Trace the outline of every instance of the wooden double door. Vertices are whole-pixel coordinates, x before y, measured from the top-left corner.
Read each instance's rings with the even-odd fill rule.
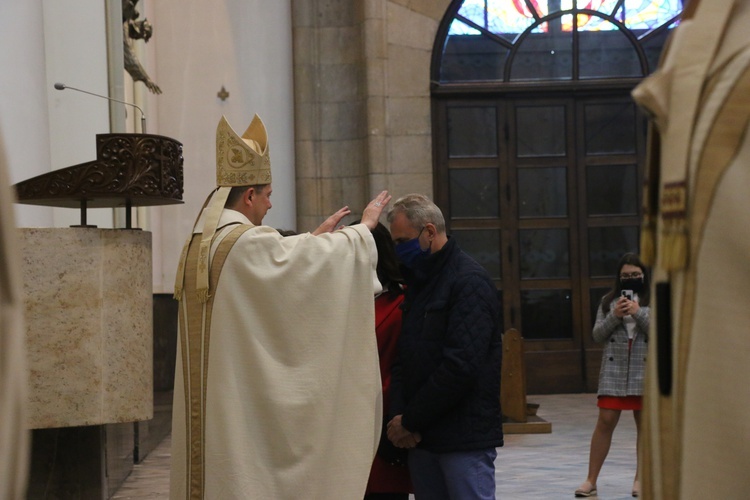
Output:
[[[435,200],[445,213],[450,236],[489,271],[495,282],[502,305],[504,329],[515,328],[524,336],[528,394],[592,391],[597,387],[601,348],[592,341],[591,332],[600,298],[614,283],[617,262],[624,252],[638,251],[645,124],[626,88],[609,92],[506,95],[492,98],[433,98],[433,134],[435,165]]]

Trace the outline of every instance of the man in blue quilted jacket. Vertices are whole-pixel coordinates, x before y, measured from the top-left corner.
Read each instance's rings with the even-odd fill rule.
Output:
[[[410,449],[408,461],[416,499],[495,499],[495,468],[496,448],[503,445],[502,420],[499,396],[502,350],[497,291],[487,271],[459,248],[454,240],[447,237],[444,218],[439,208],[424,195],[410,194],[396,201],[388,215],[391,232],[407,285],[403,309],[403,325],[398,348],[398,357],[392,369],[390,410],[392,418],[387,427],[388,438],[397,446]]]

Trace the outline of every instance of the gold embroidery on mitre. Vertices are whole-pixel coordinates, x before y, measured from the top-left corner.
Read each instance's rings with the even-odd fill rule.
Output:
[[[662,231],[661,229],[660,254],[663,268],[668,271],[674,271],[683,269],[687,266],[688,252],[687,223],[687,183],[683,181],[664,183],[662,188],[661,205]]]
[[[217,185],[229,187],[254,185],[271,183],[271,165],[266,128],[259,116],[255,115],[250,125],[241,137],[232,129],[223,115],[217,127],[216,140],[216,155]]]

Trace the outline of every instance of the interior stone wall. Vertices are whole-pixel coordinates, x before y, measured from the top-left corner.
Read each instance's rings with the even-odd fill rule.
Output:
[[[451,0],[292,0],[295,115],[295,141],[298,230],[312,230],[328,215],[343,205],[349,205],[356,214],[380,190],[387,189],[396,197],[412,192],[421,192],[431,196],[433,191],[430,95],[430,66],[433,44],[440,22]]]

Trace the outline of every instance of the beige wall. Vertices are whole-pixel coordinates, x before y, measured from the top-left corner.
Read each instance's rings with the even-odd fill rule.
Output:
[[[294,56],[295,137],[298,229],[311,230],[326,216],[346,203],[356,212],[377,192],[386,188],[396,197],[411,192],[432,193],[432,148],[429,79],[430,62],[436,31],[451,0],[292,0]]]
[[[276,228],[295,229],[295,172],[293,121],[291,1],[247,0],[240,2],[229,0],[209,2],[202,0],[149,0],[153,10],[149,17],[154,26],[154,34],[148,45],[153,45],[154,79],[163,90],[150,114],[155,120],[155,127],[149,120],[149,132],[172,137],[184,143],[184,204],[153,208],[152,227],[154,234],[154,292],[171,292],[182,246],[191,231],[204,200],[215,185],[215,145],[216,127],[223,114],[239,134],[244,131],[256,113],[263,119],[268,131],[273,173],[273,207],[264,220],[265,224]],[[216,95],[223,86],[230,94],[225,101]]]
[[[2,2],[0,9],[0,65],[3,69],[0,73],[0,148],[5,152],[8,168],[9,182],[14,184],[49,171],[96,159],[95,134],[109,132],[107,101],[70,90],[62,92],[54,90],[53,83],[59,82],[98,93],[107,94],[107,62],[104,11],[105,3],[100,0],[74,0],[67,2],[44,1],[40,2]],[[76,210],[17,204],[15,208],[17,226],[25,227],[65,226],[78,223],[81,214]],[[104,227],[112,223],[112,210],[91,210],[89,222]]]

